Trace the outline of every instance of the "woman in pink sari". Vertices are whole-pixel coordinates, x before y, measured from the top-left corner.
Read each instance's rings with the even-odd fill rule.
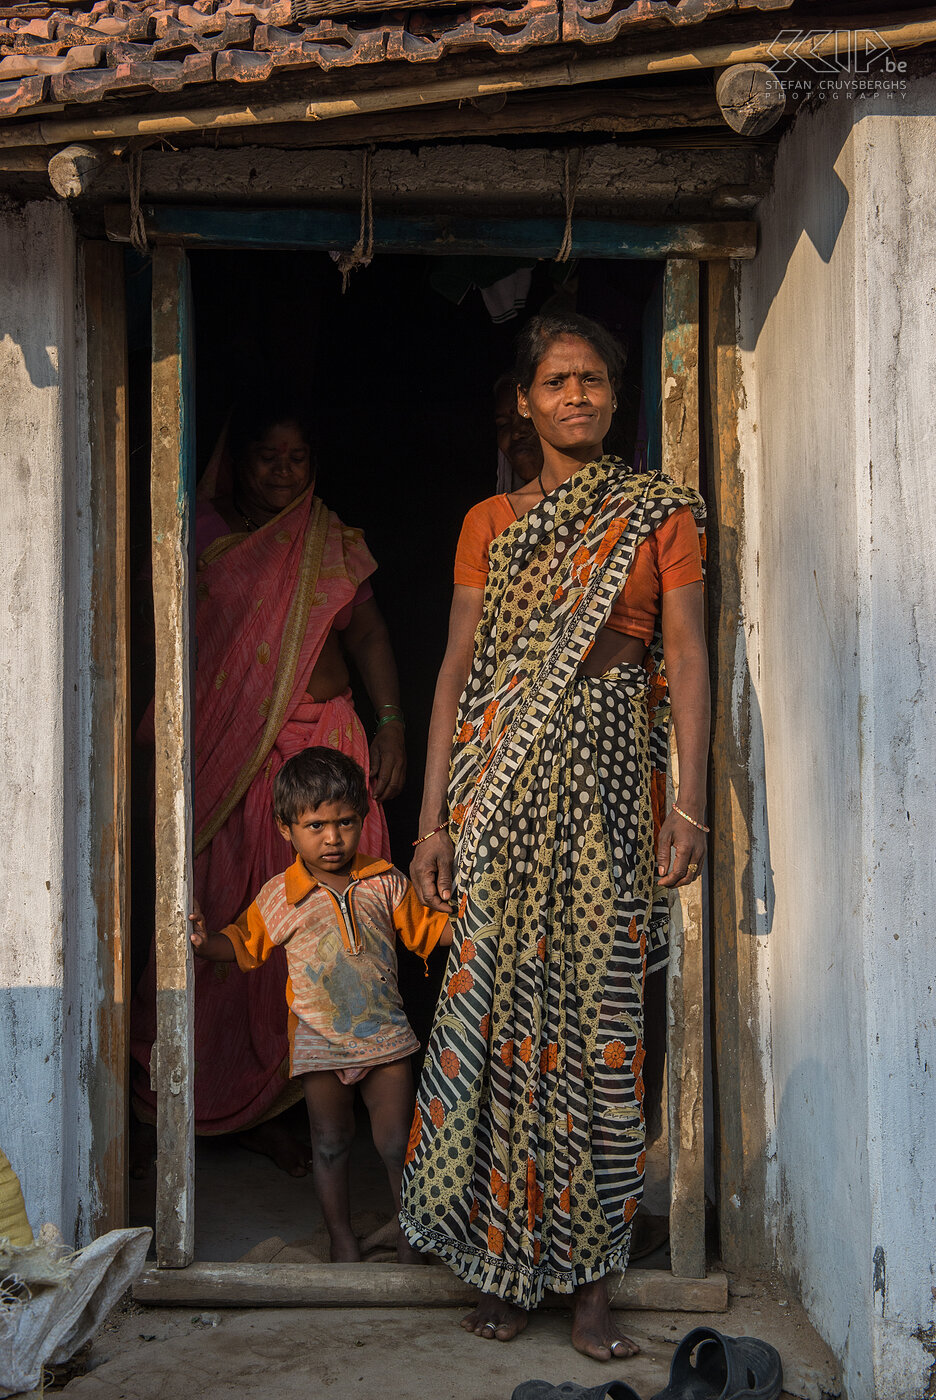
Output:
[[[229,426],[226,449],[215,456],[200,486],[196,520],[197,662],[195,689],[195,889],[210,927],[223,927],[247,906],[261,886],[290,863],[291,852],[274,825],[271,806],[272,778],[287,759],[307,746],[324,745],[349,754],[369,773],[373,804],[365,825],[360,849],[389,859],[389,841],[380,802],[398,794],[405,778],[405,755],[397,676],[387,630],[367,580],[376,567],[359,530],[346,528],[315,494],[310,432],[295,411],[237,413]],[[249,978],[233,965],[195,961],[195,1104],[197,1133],[210,1135],[256,1129],[244,1143],[269,1154],[294,1175],[306,1169],[294,1146],[267,1123],[300,1096],[288,1075],[284,956],[275,956]],[[155,1096],[149,1086],[149,1061],[155,1034],[155,974],[152,956],[135,998],[132,1042],[135,1114],[143,1122],[155,1122]],[[346,655],[355,663],[377,717],[370,749],[351,697]]]

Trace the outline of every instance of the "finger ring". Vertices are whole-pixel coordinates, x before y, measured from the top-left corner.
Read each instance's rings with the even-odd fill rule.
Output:
[[[690,862],[687,868],[690,875],[695,875],[698,869],[698,864],[695,862]]]

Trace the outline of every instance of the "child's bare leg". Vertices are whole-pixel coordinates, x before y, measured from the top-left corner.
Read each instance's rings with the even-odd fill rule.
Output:
[[[400,1208],[403,1167],[415,1105],[415,1092],[409,1058],[374,1067],[360,1085],[361,1093],[369,1113],[374,1143],[386,1168],[397,1212]],[[410,1246],[400,1230],[397,1245],[398,1262],[409,1263],[423,1263],[423,1257]]]
[[[331,1262],[356,1262],[360,1260],[359,1246],[351,1227],[349,1195],[349,1158],[355,1132],[353,1108],[355,1088],[341,1083],[334,1071],[328,1070],[303,1074],[304,1089],[310,1124],[313,1160],[313,1179],[329,1235]]]

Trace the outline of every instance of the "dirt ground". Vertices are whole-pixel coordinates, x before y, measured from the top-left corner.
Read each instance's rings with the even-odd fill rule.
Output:
[[[87,1374],[71,1381],[63,1393],[71,1400],[266,1400],[318,1400],[369,1400],[376,1396],[405,1400],[507,1400],[523,1379],[570,1380],[589,1386],[614,1378],[625,1380],[646,1400],[665,1386],[674,1345],[693,1326],[707,1324],[734,1335],[757,1335],[775,1344],[784,1362],[785,1395],[824,1400],[840,1395],[831,1356],[810,1327],[801,1309],[787,1296],[765,1282],[733,1280],[729,1313],[709,1316],[635,1311],[627,1316],[625,1327],[642,1348],[640,1357],[606,1365],[579,1356],[569,1345],[569,1313],[549,1310],[533,1316],[526,1331],[510,1344],[480,1341],[457,1326],[463,1310],[359,1309],[266,1309],[199,1312],[186,1309],[145,1308],[129,1302],[106,1323],[93,1343]]]
[[[127,1300],[98,1333],[88,1357],[87,1372],[64,1387],[68,1400],[286,1400],[508,1400],[519,1382],[534,1378],[592,1386],[611,1379],[625,1380],[646,1400],[665,1386],[675,1345],[693,1327],[706,1324],[731,1335],[757,1335],[778,1347],[784,1366],[785,1394],[808,1400],[830,1400],[840,1394],[834,1361],[799,1307],[780,1284],[748,1279],[733,1279],[728,1313],[711,1315],[638,1311],[619,1314],[624,1329],[642,1348],[638,1357],[605,1365],[580,1356],[569,1344],[570,1313],[551,1309],[533,1315],[525,1332],[509,1344],[479,1340],[458,1326],[464,1309],[357,1308],[227,1309],[208,1313],[195,1308],[145,1307]],[[218,1261],[266,1257],[265,1245],[322,1237],[322,1222],[309,1179],[291,1180],[265,1159],[209,1139],[198,1139],[196,1179],[196,1258]],[[384,1220],[391,1216],[392,1204],[384,1175],[365,1133],[356,1145],[352,1168],[352,1198]],[[649,1153],[645,1204],[651,1212],[668,1210],[667,1150],[663,1141]],[[133,1221],[151,1224],[155,1181],[133,1182]],[[641,1267],[670,1267],[666,1247],[641,1262]]]

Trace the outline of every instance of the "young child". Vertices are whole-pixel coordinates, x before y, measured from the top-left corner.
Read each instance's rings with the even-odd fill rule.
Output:
[[[409,1057],[419,1044],[406,1018],[398,988],[395,937],[424,958],[438,944],[450,944],[453,935],[447,917],[421,906],[407,879],[387,862],[357,852],[368,801],[364,772],[351,758],[327,747],[306,748],[286,762],[273,781],[273,806],[278,828],[297,853],[294,865],[265,885],[247,911],[220,933],[208,933],[200,908],[191,915],[193,948],[198,957],[236,962],[244,972],[258,968],[278,945],[284,945],[288,962],[287,1001],[289,1008],[290,1074],[302,1079],[312,1135],[313,1177],[330,1238],[332,1262],[354,1262],[361,1257],[350,1219],[348,1166],[355,1126],[353,1107],[357,1083],[369,1113],[374,1141],[386,1168],[397,1209],[405,1154],[416,1101]],[[401,1263],[421,1260],[400,1234],[396,1252]]]

